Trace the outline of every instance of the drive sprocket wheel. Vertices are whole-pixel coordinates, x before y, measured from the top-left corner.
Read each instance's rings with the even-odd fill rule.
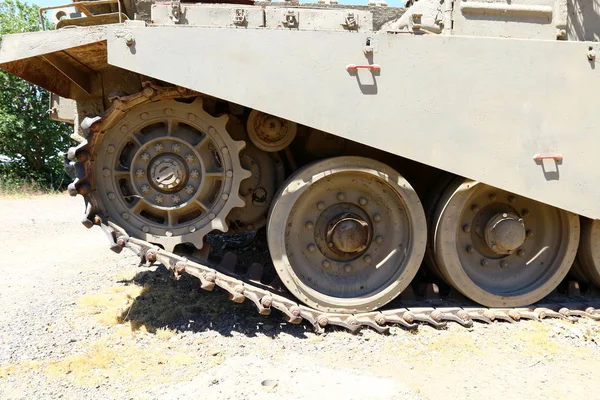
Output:
[[[600,287],[600,220],[592,220],[585,218],[581,218],[581,240],[577,255],[578,261],[577,267],[580,274],[584,276],[589,281],[599,287]]]
[[[533,304],[543,298],[556,288],[568,272],[575,258],[579,239],[580,229],[578,216],[566,211],[494,188],[479,182],[458,178],[448,186],[438,204],[431,229],[433,258],[437,269],[445,280],[468,298],[488,307],[515,307]]]
[[[227,116],[213,117],[203,110],[202,102],[199,98],[190,103],[173,100],[165,100],[148,103],[132,108],[122,119],[106,132],[93,162],[93,170],[96,193],[104,212],[112,222],[125,230],[128,234],[160,245],[170,252],[179,243],[190,243],[198,248],[202,247],[204,236],[212,230],[228,231],[226,217],[232,208],[245,206],[238,190],[242,181],[250,176],[250,172],[241,167],[239,154],[245,145],[244,141],[233,141],[226,130]]]
[[[415,276],[423,258],[426,242],[426,226],[424,212],[419,198],[409,183],[390,167],[377,161],[360,157],[339,157],[321,161],[304,167],[293,174],[280,190],[274,201],[270,212],[267,229],[269,250],[278,275],[290,292],[307,305],[323,311],[345,313],[368,311],[376,309],[389,302],[404,290]]]

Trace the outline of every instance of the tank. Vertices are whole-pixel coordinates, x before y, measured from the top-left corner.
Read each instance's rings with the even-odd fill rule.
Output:
[[[600,10],[576,0],[421,0],[399,9],[378,1],[364,6],[237,1],[208,3],[100,0],[76,2],[58,9],[56,30],[5,36],[0,45],[0,67],[52,92],[51,117],[73,123],[76,145],[65,152],[66,167],[74,179],[68,193],[84,198],[83,225],[104,230],[114,252],[128,247],[140,256],[142,266],[160,262],[175,273],[196,275],[203,289],[222,288],[234,302],[252,301],[261,315],[276,309],[291,323],[307,320],[318,330],[333,324],[354,331],[367,326],[384,333],[392,323],[413,329],[418,321],[442,328],[449,320],[469,327],[476,321],[585,317],[599,320],[600,252],[600,189],[594,149],[600,148],[600,117],[598,113]],[[224,246],[251,239],[259,252],[223,251]]]

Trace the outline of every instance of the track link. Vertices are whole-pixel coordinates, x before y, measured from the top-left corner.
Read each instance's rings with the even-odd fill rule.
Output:
[[[450,321],[467,328],[472,327],[475,321],[488,324],[498,321],[513,323],[523,320],[542,320],[548,318],[555,318],[575,322],[579,317],[600,321],[600,301],[566,302],[537,304],[530,307],[512,308],[493,308],[460,306],[454,307],[410,307],[353,314],[326,313],[300,304],[279,293],[272,288],[252,281],[246,277],[220,271],[233,269],[237,258],[231,253],[226,255],[220,265],[212,265],[208,262],[200,262],[169,252],[142,240],[121,235],[117,240],[118,246],[130,249],[140,257],[140,264],[148,266],[157,263],[163,264],[177,276],[186,273],[199,279],[201,288],[211,292],[216,286],[226,291],[231,301],[241,303],[247,300],[252,301],[260,315],[269,315],[273,309],[280,311],[287,322],[298,324],[304,320],[308,321],[316,332],[323,333],[327,326],[339,326],[355,334],[363,328],[370,328],[380,333],[387,333],[392,324],[407,329],[417,329],[420,323],[439,329],[445,328]]]

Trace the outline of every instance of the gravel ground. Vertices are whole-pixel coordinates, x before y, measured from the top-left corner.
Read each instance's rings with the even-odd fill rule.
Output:
[[[186,277],[174,282],[163,268],[137,269],[137,259],[128,252],[112,254],[100,229],[86,230],[80,223],[83,200],[60,196],[41,196],[29,198],[0,198],[0,219],[5,227],[0,233],[0,275],[0,398],[182,399],[189,398],[234,399],[311,399],[317,397],[347,399],[555,399],[573,398],[600,399],[600,324],[586,320],[573,324],[558,321],[480,324],[469,330],[453,324],[442,332],[423,325],[414,333],[395,328],[386,337],[367,330],[356,336],[336,329],[317,337],[306,325],[294,326],[280,322],[279,316],[259,317],[251,305],[229,303],[224,293],[202,293],[194,280]]]

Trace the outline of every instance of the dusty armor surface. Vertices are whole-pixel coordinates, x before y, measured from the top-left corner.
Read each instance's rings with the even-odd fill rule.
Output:
[[[162,263],[176,274],[196,275],[203,289],[223,288],[234,302],[252,301],[262,315],[278,309],[292,323],[308,320],[317,330],[335,324],[354,331],[365,325],[384,333],[390,323],[413,329],[419,321],[441,328],[448,320],[467,326],[479,321],[585,317],[600,320],[600,188],[593,150],[600,146],[600,120],[594,95],[600,90],[600,71],[597,67],[600,27],[599,10],[575,0],[419,0],[403,10],[375,1],[365,6],[236,0],[218,4],[208,3],[100,0],[79,2],[44,17],[57,19],[56,30],[5,36],[0,44],[0,68],[52,91],[51,117],[72,123],[77,144],[65,154],[74,179],[68,192],[85,200],[84,226],[104,230],[114,251],[127,247],[139,254],[142,264]],[[234,234],[248,236],[270,256],[270,262],[258,263],[251,256],[212,249],[211,242],[232,240]]]

